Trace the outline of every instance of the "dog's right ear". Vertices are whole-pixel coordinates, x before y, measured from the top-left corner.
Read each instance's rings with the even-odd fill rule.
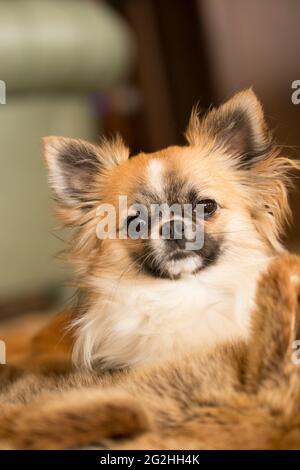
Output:
[[[50,183],[54,191],[60,205],[72,208],[85,208],[90,206],[91,195],[97,193],[97,184],[101,175],[105,175],[112,169],[128,158],[129,152],[119,137],[111,142],[105,141],[100,145],[95,145],[83,140],[51,136],[53,137],[44,137],[45,156],[49,172]]]

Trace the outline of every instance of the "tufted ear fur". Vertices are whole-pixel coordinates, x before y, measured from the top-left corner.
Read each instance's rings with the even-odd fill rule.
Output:
[[[97,145],[81,140],[53,136],[44,138],[45,156],[49,172],[50,183],[57,197],[59,204],[72,208],[89,208],[91,194],[97,191],[97,184],[99,183],[101,176],[105,174],[112,169],[128,158],[129,151],[118,136],[113,142],[104,141],[101,145]]]
[[[282,247],[278,241],[286,223],[290,218],[291,213],[288,202],[288,191],[292,185],[292,171],[300,169],[300,163],[281,154],[281,148],[274,144],[272,136],[265,122],[262,107],[253,90],[249,89],[238,93],[220,107],[212,109],[201,119],[197,116],[197,110],[193,111],[186,134],[186,138],[191,146],[199,146],[199,148],[206,148],[209,156],[220,156],[226,163],[232,165],[237,172],[236,176],[239,180],[245,196],[251,209],[253,220],[264,237],[277,252],[282,252]]]
[[[213,142],[218,147],[225,149],[231,157],[235,159],[238,164],[244,167],[249,167],[267,156],[272,148],[272,141],[271,134],[268,129],[265,122],[262,107],[255,94],[250,88],[235,95],[223,105],[208,112],[202,120],[198,118],[197,111],[193,111],[186,134],[188,142],[192,145],[203,145],[209,140]]]

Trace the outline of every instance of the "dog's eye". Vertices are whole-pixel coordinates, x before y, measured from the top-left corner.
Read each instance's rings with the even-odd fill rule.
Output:
[[[197,205],[201,205],[203,208],[204,213],[204,217],[207,218],[211,216],[215,212],[217,208],[217,202],[211,199],[205,199],[200,201],[199,202]]]
[[[140,216],[140,214],[136,214],[134,215],[128,216],[126,221],[127,227],[127,232],[130,237],[134,239],[139,238],[143,233],[145,229],[147,224],[145,220],[143,220]],[[136,222],[133,225],[132,222]]]
[[[139,214],[135,214],[135,215],[128,216],[126,222],[127,228],[128,228],[131,222],[135,220],[139,217]]]

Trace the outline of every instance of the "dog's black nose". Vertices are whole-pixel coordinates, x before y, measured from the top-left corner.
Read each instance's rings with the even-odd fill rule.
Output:
[[[173,243],[177,245],[177,247],[181,249],[185,249],[186,242],[187,240],[184,233],[185,230],[183,221],[181,220],[176,220],[172,220],[167,222],[162,225],[161,230],[161,234],[163,238],[163,239],[168,240]]]

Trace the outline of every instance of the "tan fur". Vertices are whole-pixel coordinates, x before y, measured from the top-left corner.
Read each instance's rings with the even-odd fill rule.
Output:
[[[26,358],[40,357],[27,367],[21,362],[0,368],[0,447],[40,449],[68,448],[110,439],[109,446],[113,448],[224,448],[263,449],[300,448],[300,416],[299,412],[300,382],[299,367],[292,362],[292,341],[300,339],[299,316],[300,262],[297,257],[285,256],[280,237],[290,214],[287,195],[290,182],[290,170],[300,166],[285,157],[273,143],[264,121],[262,108],[252,91],[245,91],[201,120],[193,113],[187,133],[188,146],[168,148],[152,154],[140,154],[128,160],[128,151],[120,140],[98,146],[65,138],[46,139],[46,155],[52,184],[57,195],[59,213],[64,223],[73,227],[74,234],[67,257],[75,267],[80,294],[73,312],[58,318],[36,337]],[[143,188],[151,183],[154,191],[161,190],[161,174],[167,175],[167,181],[181,178],[200,189],[204,196],[218,201],[218,211],[204,223],[207,235],[224,234],[225,250],[215,264],[197,274],[184,272],[182,278],[158,279],[147,275],[131,258],[142,250],[142,240],[99,240],[96,235],[96,209],[101,201],[117,206],[118,195],[128,195],[129,203],[134,199],[137,183]],[[243,128],[245,119],[251,126],[252,153],[240,154],[238,150],[245,147],[247,137]],[[72,348],[75,361],[83,368],[76,372],[68,370]],[[87,174],[80,175],[77,170],[88,162]],[[65,152],[71,147],[75,153],[69,161]],[[254,295],[258,277],[260,279],[255,300]]]
[[[9,448],[44,449],[60,449],[104,441],[110,448],[133,449],[300,449],[300,365],[295,365],[291,359],[291,342],[300,338],[300,313],[299,308],[300,280],[300,259],[294,256],[283,256],[274,261],[261,279],[258,288],[250,343],[238,342],[220,345],[208,353],[196,353],[153,367],[146,367],[136,371],[102,375],[76,373],[62,379],[29,375],[19,379],[6,390],[2,383],[0,415],[1,446]],[[114,440],[123,437],[122,441]]]
[[[74,342],[73,337],[69,330],[69,326],[72,320],[72,314],[71,310],[64,310],[58,314],[52,315],[48,321],[46,315],[30,316],[23,322],[19,320],[17,325],[13,324],[8,328],[1,331],[1,340],[5,342],[6,348],[7,359],[10,365],[14,364],[21,370],[34,370],[38,368],[41,371],[53,373],[62,373],[72,368],[72,361],[71,359]]]
[[[45,154],[50,176],[50,181],[58,200],[58,212],[63,223],[73,227],[73,237],[66,254],[66,259],[74,265],[76,276],[75,282],[80,291],[72,322],[73,360],[80,366],[107,369],[136,366],[155,362],[202,343],[205,349],[220,340],[248,337],[249,319],[257,277],[273,257],[284,252],[280,238],[290,214],[287,195],[291,179],[290,172],[298,164],[283,156],[273,141],[264,120],[262,107],[252,91],[248,90],[236,95],[221,107],[211,110],[202,120],[193,112],[187,132],[187,146],[174,146],[149,154],[142,153],[130,158],[128,150],[119,138],[111,143],[105,141],[98,146],[77,140],[55,137],[45,138]],[[129,205],[133,204],[140,188],[150,188],[157,195],[172,178],[198,190],[206,198],[212,198],[218,202],[218,209],[212,218],[205,222],[205,236],[224,237],[224,248],[218,262],[194,275],[192,271],[194,264],[188,265],[179,280],[154,279],[143,271],[147,259],[143,254],[143,240],[98,239],[96,233],[98,222],[97,209],[101,203],[111,204],[116,209],[117,220],[125,214],[119,213],[118,196],[127,195]],[[88,176],[80,180],[80,168],[90,161]],[[245,154],[247,139],[252,141],[254,156]],[[68,156],[75,148],[75,157],[68,164]],[[242,127],[251,129],[249,138]],[[249,165],[246,158],[254,159]],[[161,184],[161,174],[165,180]]]

